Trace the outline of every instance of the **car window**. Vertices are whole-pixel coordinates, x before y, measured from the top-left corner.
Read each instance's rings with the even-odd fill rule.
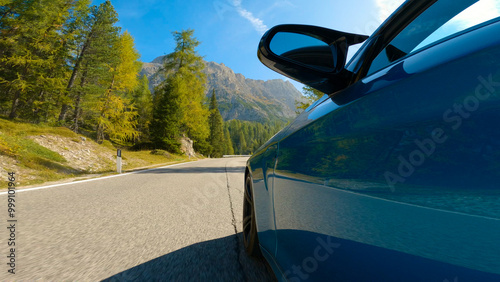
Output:
[[[482,23],[500,17],[500,0],[463,0],[459,1],[455,0],[442,0],[437,2],[421,14],[405,28],[389,43],[385,47],[375,58],[372,62],[367,75],[369,75],[381,69],[403,57],[427,46],[435,42]]]

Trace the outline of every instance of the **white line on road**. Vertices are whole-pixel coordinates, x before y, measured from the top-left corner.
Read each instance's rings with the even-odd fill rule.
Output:
[[[136,173],[155,170],[160,169],[167,168],[175,166],[182,165],[189,163],[194,163],[192,162],[187,162],[183,163],[179,163],[150,169],[134,171],[126,173],[115,175],[101,177],[77,181],[65,183],[49,185],[47,186],[37,187],[22,189],[16,189],[16,193],[44,189],[61,186],[75,184],[79,184],[81,183],[94,181],[106,179],[123,176]],[[0,196],[8,193],[8,191],[4,192],[0,192]]]

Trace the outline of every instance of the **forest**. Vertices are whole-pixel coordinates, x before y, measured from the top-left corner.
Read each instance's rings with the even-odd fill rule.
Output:
[[[109,0],[95,6],[88,0],[56,0],[46,1],[24,0],[0,0],[0,118],[52,126],[64,126],[77,133],[83,134],[100,143],[107,139],[118,146],[145,149],[163,149],[180,154],[179,137],[186,136],[193,140],[195,149],[202,154],[217,157],[227,154],[250,154],[285,125],[279,122],[260,123],[236,120],[223,121],[218,108],[214,90],[208,91],[210,95],[206,96],[203,57],[197,53],[196,48],[201,42],[197,41],[191,29],[172,32],[177,47],[170,54],[159,74],[166,79],[151,92],[148,87],[148,78],[138,76],[141,69],[140,57],[131,34],[117,26],[118,14]]]

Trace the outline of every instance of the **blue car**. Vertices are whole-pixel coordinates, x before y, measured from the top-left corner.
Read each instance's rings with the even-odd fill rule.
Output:
[[[243,225],[244,244],[248,255],[265,258],[279,281],[500,281],[500,34],[499,1],[445,0],[410,0],[402,4],[370,37],[313,26],[299,25],[281,25],[273,27],[261,38],[257,57],[269,68],[326,94],[267,142],[248,160],[245,175]],[[347,51],[357,44],[363,45],[347,63]]]

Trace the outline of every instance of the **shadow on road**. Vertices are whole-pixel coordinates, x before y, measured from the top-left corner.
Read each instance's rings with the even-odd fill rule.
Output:
[[[164,255],[114,275],[102,281],[275,281],[273,276],[267,269],[264,261],[257,260],[249,258],[245,253],[241,241],[241,233],[238,234],[194,244]]]
[[[230,173],[242,173],[246,170],[244,166],[237,167],[184,167],[180,167],[164,168],[148,170],[140,172],[138,173],[149,173],[153,174],[166,173],[176,174],[174,173],[226,173],[226,171]]]

